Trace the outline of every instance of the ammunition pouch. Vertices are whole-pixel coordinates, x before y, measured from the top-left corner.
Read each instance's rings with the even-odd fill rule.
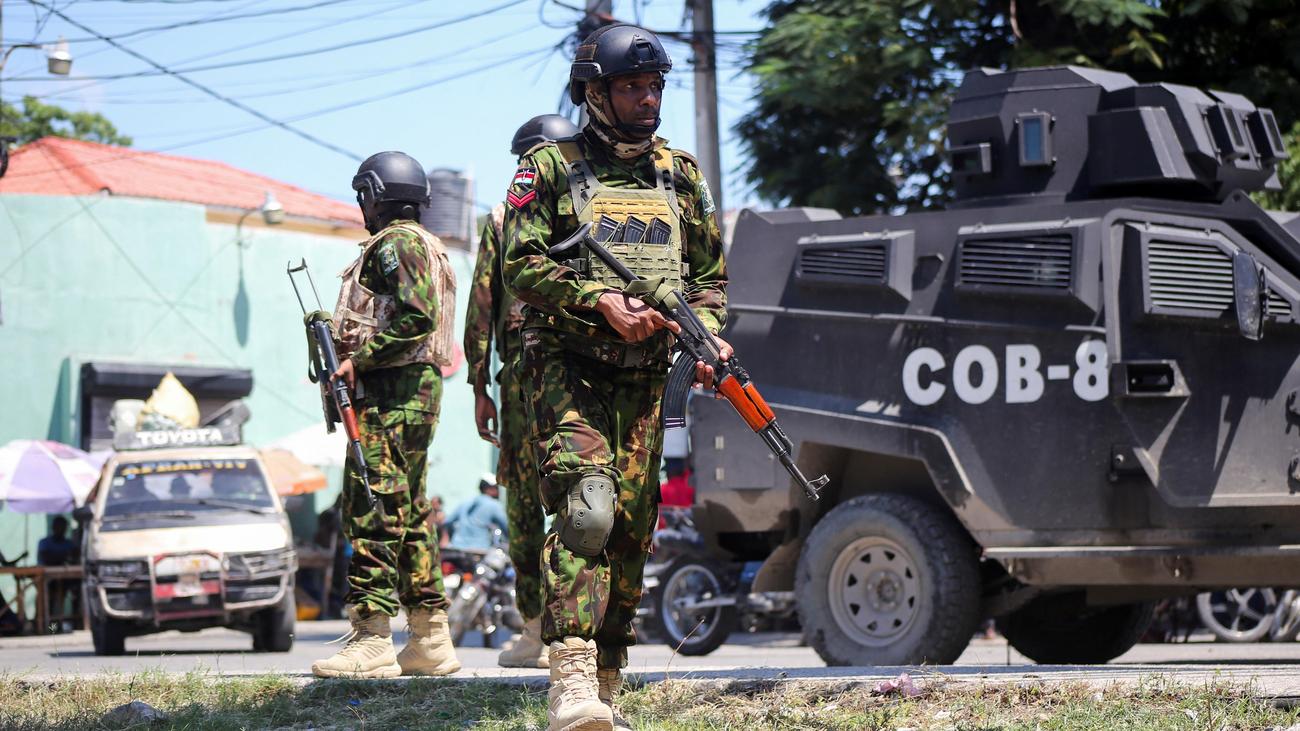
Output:
[[[585,336],[560,330],[548,330],[544,331],[556,341],[567,352],[609,365],[624,368],[638,368],[661,367],[666,364],[667,351],[659,346],[650,346],[644,343],[629,343]]]
[[[613,480],[601,473],[582,477],[577,483],[569,488],[566,505],[562,507],[556,518],[559,538],[566,547],[579,555],[594,557],[601,555],[612,531],[616,510],[617,488]]]

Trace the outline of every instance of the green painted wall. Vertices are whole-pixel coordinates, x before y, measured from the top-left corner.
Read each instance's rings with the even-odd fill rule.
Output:
[[[338,290],[337,273],[359,253],[345,239],[260,227],[245,227],[238,245],[235,226],[208,223],[202,206],[104,196],[76,198],[0,194],[0,358],[5,374],[0,380],[0,444],[22,438],[46,438],[76,443],[79,364],[91,360],[252,368],[255,388],[248,402],[252,415],[244,435],[252,445],[267,444],[322,419],[317,392],[306,378],[306,352],[299,307],[285,274],[285,262],[307,259],[327,308],[332,309]],[[450,506],[475,492],[478,476],[492,466],[491,448],[477,437],[473,424],[473,397],[463,368],[445,383],[441,422],[430,455],[429,490],[443,495]],[[27,549],[35,556],[35,542],[46,533],[47,516],[23,516],[0,510],[0,552],[11,557]],[[459,284],[456,306],[458,329],[462,326],[473,261],[465,252],[450,251]],[[330,490],[315,496],[318,507],[331,502],[341,479],[335,470]],[[0,593],[12,588],[0,582]]]

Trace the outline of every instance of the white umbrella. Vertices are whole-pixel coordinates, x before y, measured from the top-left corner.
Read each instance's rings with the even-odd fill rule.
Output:
[[[328,433],[322,421],[289,434],[271,443],[267,448],[287,450],[305,464],[320,467],[340,467],[345,464],[347,445],[346,437],[341,426],[337,427],[334,433]]]
[[[108,452],[92,454],[58,442],[29,440],[15,440],[0,448],[0,498],[9,510],[25,513],[63,513],[82,505],[98,480]]]

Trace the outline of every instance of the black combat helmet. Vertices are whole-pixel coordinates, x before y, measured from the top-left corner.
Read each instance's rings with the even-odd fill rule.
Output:
[[[357,193],[357,202],[363,206],[386,202],[405,202],[426,205],[430,202],[430,190],[428,181],[420,163],[405,153],[394,151],[385,151],[371,156],[362,163],[352,181],[352,187]]]
[[[394,219],[418,219],[420,207],[429,205],[431,197],[429,183],[420,163],[405,153],[394,151],[386,151],[371,156],[362,163],[352,181],[352,188],[357,192],[357,200],[362,212],[367,230],[375,234]]]
[[[517,156],[522,155],[537,144],[569,138],[579,133],[579,129],[568,118],[555,114],[545,114],[534,117],[523,124],[514,135],[511,146],[511,153]]]
[[[585,85],[593,80],[626,74],[650,72],[666,73],[672,69],[672,62],[658,38],[651,32],[637,26],[622,24],[613,24],[598,29],[589,35],[578,48],[574,61],[571,66],[570,85],[570,98],[576,106],[585,102]]]

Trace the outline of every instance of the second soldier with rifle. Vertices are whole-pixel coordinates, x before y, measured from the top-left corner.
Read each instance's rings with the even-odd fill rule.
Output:
[[[576,138],[538,146],[523,157],[507,193],[505,282],[524,303],[522,379],[525,385],[544,505],[555,517],[541,552],[545,598],[541,636],[549,645],[550,682],[548,721],[551,729],[569,731],[625,727],[612,708],[629,646],[636,641],[632,624],[641,593],[643,572],[657,515],[659,467],[662,447],[661,405],[676,324],[624,289],[625,282],[583,247],[570,259],[555,261],[547,252],[586,224],[637,276],[685,290],[688,303],[712,336],[725,320],[725,264],[712,196],[696,161],[655,135],[665,77],[672,64],[658,39],[649,31],[630,25],[610,25],[596,31],[579,46],[571,71],[571,99],[586,104],[590,121]],[[703,385],[712,387],[712,369],[699,363],[695,376]],[[718,340],[719,361],[727,361],[731,348]]]
[[[464,348],[475,395],[475,413],[479,436],[499,447],[495,481],[506,488],[506,506],[509,528],[509,554],[516,573],[516,602],[524,624],[522,634],[498,656],[498,664],[504,667],[548,667],[547,647],[541,640],[541,619],[543,600],[540,556],[545,533],[545,516],[538,489],[538,474],[532,455],[522,381],[520,377],[522,344],[520,337],[523,304],[504,288],[501,273],[505,203],[493,207],[481,234],[466,318]],[[538,144],[574,137],[579,131],[566,117],[550,114],[531,118],[515,132],[510,151],[518,158]],[[497,375],[500,398],[500,413],[488,392],[493,341],[502,368]]]
[[[362,244],[361,254],[343,273],[343,285],[333,322],[341,366],[331,377],[345,381],[356,403],[365,472],[348,463],[341,497],[344,530],[354,552],[348,569],[348,616],[353,629],[346,645],[333,656],[312,664],[313,674],[323,677],[383,678],[401,675],[446,675],[461,668],[450,639],[437,541],[428,528],[429,501],[425,495],[427,452],[438,421],[442,383],[440,368],[451,363],[453,337],[454,277],[442,243],[418,224],[419,210],[430,201],[429,185],[419,162],[401,152],[381,152],[363,162],[352,182],[370,238]],[[401,607],[405,611],[411,636],[400,654],[395,651],[390,623]]]

